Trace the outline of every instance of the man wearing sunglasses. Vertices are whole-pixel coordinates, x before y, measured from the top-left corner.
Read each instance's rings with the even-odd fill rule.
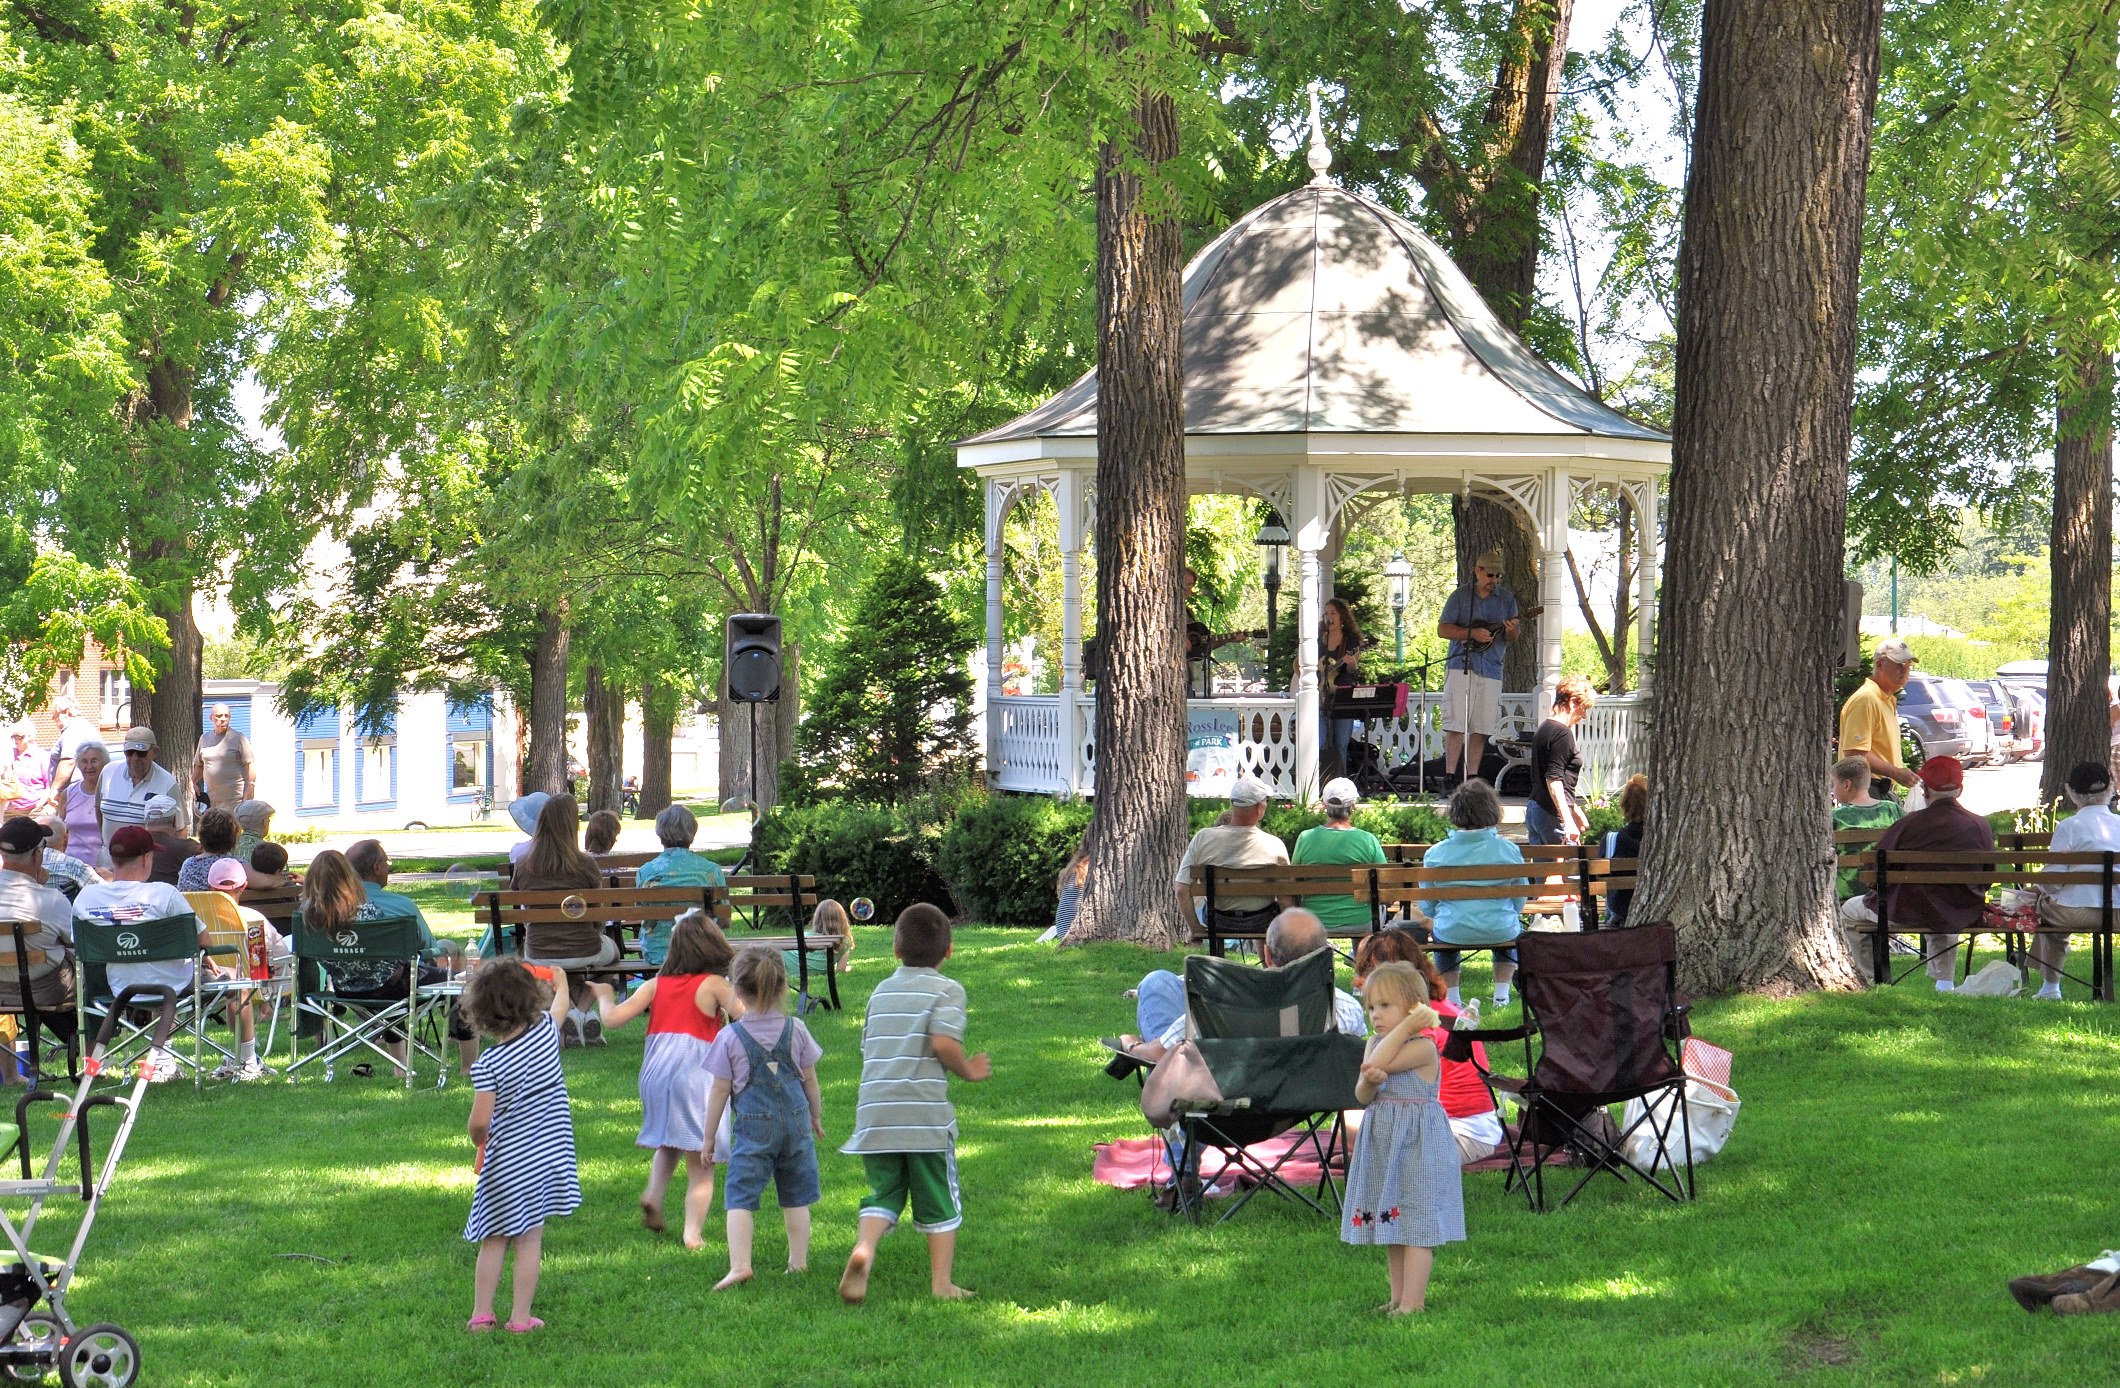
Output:
[[[158,740],[152,728],[137,726],[128,731],[122,742],[123,765],[106,770],[101,779],[101,809],[106,832],[125,825],[144,825],[149,802],[155,796],[165,796],[174,801],[179,799],[173,774],[156,762]]]

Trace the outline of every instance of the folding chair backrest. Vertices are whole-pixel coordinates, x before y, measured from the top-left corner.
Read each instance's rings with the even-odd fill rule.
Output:
[[[1680,1071],[1664,1032],[1675,1002],[1676,931],[1668,922],[1642,926],[1585,933],[1528,932],[1519,938],[1519,983],[1525,1008],[1538,1027],[1541,1052],[1533,1075],[1537,1085],[1553,1093],[1621,1094],[1670,1079]]]
[[[1279,968],[1259,968],[1205,955],[1188,956],[1185,967],[1187,1007],[1195,1034],[1204,1038],[1251,1038],[1311,1035],[1331,1030],[1334,1019],[1334,956],[1330,949],[1320,949]]]
[[[0,1011],[15,1012],[27,1007],[31,989],[29,971],[48,962],[49,957],[45,950],[26,944],[27,937],[43,929],[42,923],[34,920],[0,919],[0,989],[10,990],[14,998],[13,1006],[0,1007]]]
[[[159,919],[113,924],[86,917],[75,920],[76,954],[83,964],[135,964],[195,958],[199,951],[197,915],[188,912]]]
[[[183,893],[197,917],[210,945],[217,946],[236,946],[239,950],[247,945],[247,931],[234,899],[217,890]]]
[[[312,929],[298,913],[292,921],[295,953],[299,957],[327,964],[363,960],[409,961],[420,954],[422,943],[417,921],[409,915],[350,921],[327,933]]]

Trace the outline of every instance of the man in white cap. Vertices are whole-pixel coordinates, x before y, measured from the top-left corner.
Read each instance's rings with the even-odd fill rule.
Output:
[[[1343,776],[1327,782],[1321,795],[1325,822],[1304,831],[1298,837],[1290,861],[1297,865],[1373,865],[1387,862],[1380,840],[1373,833],[1353,826],[1352,817],[1360,796],[1353,781]],[[1330,928],[1366,927],[1372,923],[1370,905],[1362,898],[1345,892],[1325,895],[1305,895],[1302,904]]]
[[[1917,660],[1904,640],[1893,637],[1878,642],[1873,652],[1873,672],[1849,698],[1840,712],[1839,753],[1842,758],[1860,756],[1869,765],[1872,775],[1871,796],[1881,800],[1893,794],[1893,787],[1913,787],[1919,777],[1904,766],[1901,756],[1897,697],[1907,684]]]
[[[1446,780],[1479,775],[1487,743],[1496,732],[1506,647],[1519,635],[1519,607],[1515,596],[1499,582],[1505,560],[1499,545],[1480,555],[1474,564],[1473,583],[1462,585],[1445,601],[1436,632],[1449,641],[1443,699]]]
[[[1175,879],[1181,914],[1194,915],[1191,893],[1192,873],[1197,866],[1244,867],[1287,865],[1287,850],[1281,840],[1259,828],[1272,793],[1269,785],[1255,777],[1244,774],[1232,785],[1227,823],[1207,826],[1192,836],[1178,867]],[[1218,895],[1218,921],[1226,930],[1263,930],[1283,904],[1268,896]],[[1197,918],[1204,922],[1204,902]]]
[[[191,770],[193,784],[203,791],[211,807],[231,809],[253,797],[256,788],[251,741],[233,727],[230,705],[217,701],[209,710],[210,728],[199,740]]]
[[[157,763],[158,739],[153,730],[145,726],[136,726],[128,731],[122,743],[123,766],[108,768],[100,778],[100,804],[106,835],[119,826],[144,824],[148,800],[159,795],[175,801],[178,795],[175,779],[171,772]]]

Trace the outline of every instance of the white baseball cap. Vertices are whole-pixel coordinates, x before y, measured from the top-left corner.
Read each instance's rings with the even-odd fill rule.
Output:
[[[1321,797],[1324,802],[1342,806],[1351,806],[1359,803],[1360,799],[1358,789],[1352,779],[1340,777],[1327,782],[1323,788]]]
[[[1272,798],[1272,788],[1264,781],[1248,774],[1237,778],[1230,790],[1230,801],[1233,807],[1249,807],[1267,803]]]

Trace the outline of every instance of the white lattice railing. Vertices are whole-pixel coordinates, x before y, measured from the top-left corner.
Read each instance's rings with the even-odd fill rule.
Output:
[[[1631,773],[1642,768],[1647,759],[1647,696],[1638,692],[1598,699],[1575,734],[1583,763],[1578,789],[1582,796],[1615,794]]]
[[[1062,736],[1061,698],[1056,695],[1006,695],[995,701],[988,716],[998,718],[997,764],[988,769],[993,784],[1008,790],[1049,793],[1066,789],[1067,748]]]

